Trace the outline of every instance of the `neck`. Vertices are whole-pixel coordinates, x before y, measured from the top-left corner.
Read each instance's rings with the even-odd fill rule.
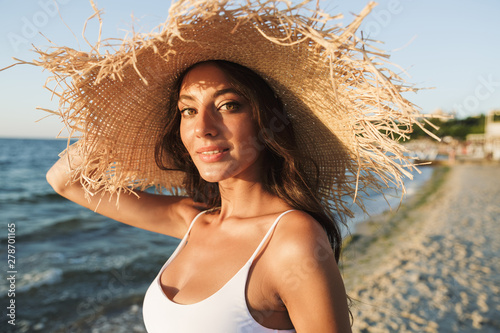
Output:
[[[263,184],[261,182],[238,179],[233,179],[219,182],[219,186],[221,197],[221,206],[217,221],[222,222],[228,218],[232,217],[243,218],[247,218],[269,214],[281,211],[287,209],[287,205],[280,199],[274,195],[264,190]]]

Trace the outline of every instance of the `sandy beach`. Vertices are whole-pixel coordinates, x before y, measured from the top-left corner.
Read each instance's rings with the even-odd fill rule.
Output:
[[[348,293],[353,300],[352,311],[354,318],[353,332],[499,332],[500,326],[500,164],[462,164],[448,168],[438,167],[432,180],[396,212],[385,213],[358,227],[343,255],[344,263],[342,269]],[[142,322],[141,303],[116,313],[103,316],[81,332],[145,332]]]
[[[346,251],[344,259],[348,263],[344,271],[347,290],[353,300],[354,332],[500,332],[500,165],[454,165],[446,174],[438,175],[436,181],[443,183],[438,188],[432,183],[414,198],[412,210],[404,207],[397,213],[364,225],[358,237]]]

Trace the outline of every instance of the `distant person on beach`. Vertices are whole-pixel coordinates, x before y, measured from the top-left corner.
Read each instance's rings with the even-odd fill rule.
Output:
[[[140,228],[182,239],[176,250],[161,269],[146,293],[143,306],[144,321],[148,332],[351,332],[348,302],[338,265],[342,246],[341,223],[352,214],[348,205],[367,189],[382,190],[383,181],[401,182],[402,168],[411,166],[402,153],[404,149],[391,138],[408,132],[419,113],[400,95],[400,87],[377,69],[365,54],[369,48],[352,35],[373,4],[369,5],[349,27],[331,29],[316,22],[321,17],[329,23],[334,18],[320,12],[305,10],[304,5],[289,9],[283,0],[240,6],[208,0],[195,5],[190,1],[175,3],[161,32],[149,35],[136,35],[113,53],[84,53],[60,47],[36,63],[52,71],[58,80],[72,80],[58,95],[63,102],[60,112],[71,132],[81,132],[80,140],[68,148],[47,174],[47,179],[56,192],[72,201],[118,221]],[[144,191],[152,186],[169,195]],[[374,75],[384,84],[375,84]],[[391,125],[399,118],[398,126]]]

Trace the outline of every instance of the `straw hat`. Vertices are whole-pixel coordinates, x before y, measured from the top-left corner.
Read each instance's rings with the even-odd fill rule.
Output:
[[[207,60],[226,60],[246,66],[262,76],[282,99],[296,133],[299,149],[318,163],[321,182],[320,195],[324,201],[333,203],[337,213],[351,215],[349,205],[359,192],[370,188],[379,191],[388,184],[403,186],[402,176],[412,176],[409,172],[414,167],[404,155],[405,150],[396,140],[406,137],[419,116],[413,105],[400,95],[408,89],[394,73],[382,67],[386,57],[354,35],[362,20],[375,4],[371,2],[345,29],[336,24],[336,19],[304,3],[293,6],[286,0],[252,1],[181,0],[172,5],[167,21],[155,32],[147,34],[135,34],[132,38],[120,41],[120,48],[112,49],[110,44],[117,41],[100,41],[89,53],[57,46],[46,51],[37,50],[41,58],[33,63],[51,71],[57,84],[54,90],[60,99],[59,113],[73,137],[79,137],[79,150],[84,162],[73,173],[73,180],[79,180],[89,192],[104,191],[118,194],[126,190],[153,186],[176,193],[182,186],[183,172],[160,170],[155,163],[154,146],[161,134],[168,96],[174,82],[185,69],[196,63]],[[310,164],[307,175],[314,171]]]

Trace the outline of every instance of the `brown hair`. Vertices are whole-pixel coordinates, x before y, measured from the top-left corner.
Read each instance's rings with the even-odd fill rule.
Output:
[[[236,90],[249,101],[253,111],[253,117],[259,133],[254,143],[255,147],[263,151],[264,185],[265,190],[277,196],[296,209],[305,211],[318,221],[326,231],[337,261],[339,260],[342,239],[339,226],[329,206],[320,199],[318,187],[319,183],[318,172],[311,182],[304,175],[302,164],[304,157],[297,151],[292,123],[285,112],[282,102],[263,78],[251,70],[239,64],[221,60],[212,60],[206,62],[198,63],[190,67],[178,78],[170,97],[166,115],[164,131],[155,148],[155,157],[157,165],[164,170],[179,170],[185,172],[184,187],[187,194],[196,201],[206,203],[210,209],[220,206],[220,195],[217,183],[209,183],[202,179],[183,144],[180,138],[180,113],[177,106],[181,84],[187,72],[203,63],[209,63],[213,64],[223,71]]]

